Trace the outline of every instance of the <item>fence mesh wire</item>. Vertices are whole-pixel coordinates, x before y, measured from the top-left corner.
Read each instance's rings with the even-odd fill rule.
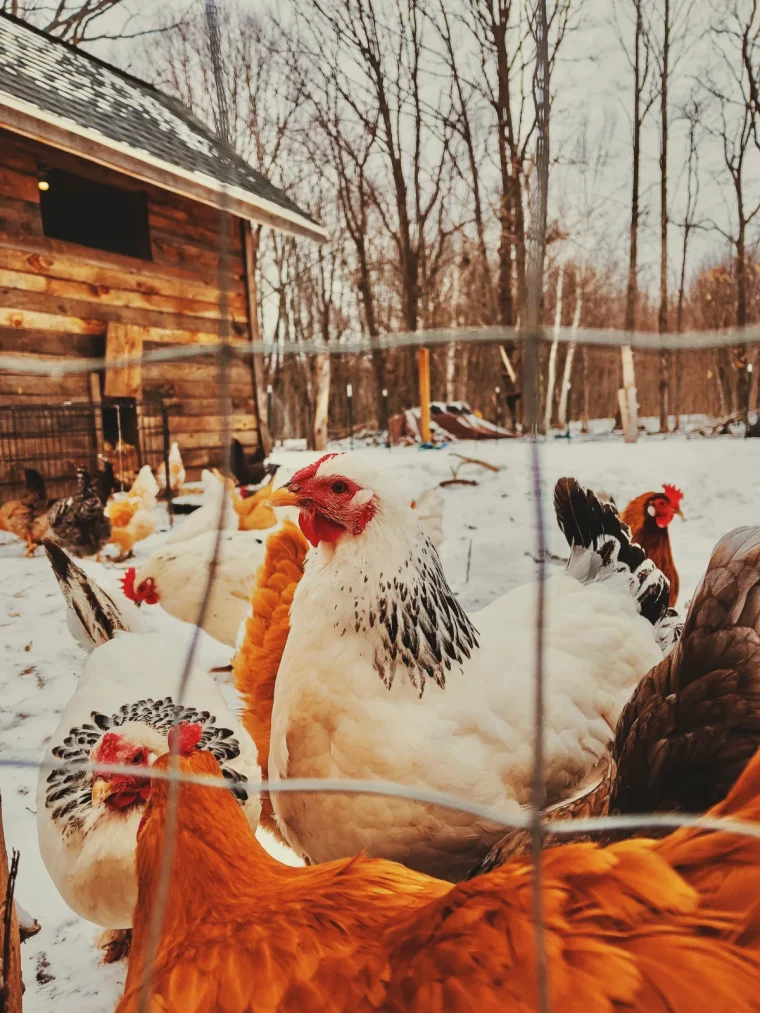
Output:
[[[330,352],[344,357],[403,347],[432,347],[454,343],[519,343],[525,351],[526,376],[524,398],[533,405],[527,408],[526,440],[530,442],[533,505],[538,523],[535,548],[536,574],[540,589],[536,629],[535,708],[533,802],[519,817],[508,819],[496,811],[458,797],[384,781],[295,779],[262,783],[262,788],[273,793],[341,792],[392,796],[455,810],[505,829],[530,829],[536,880],[534,915],[539,977],[539,1010],[548,1010],[551,971],[543,936],[539,861],[546,827],[543,816],[544,787],[543,748],[545,709],[543,657],[544,585],[546,578],[546,547],[541,469],[542,444],[537,432],[540,376],[536,364],[541,344],[550,340],[581,346],[681,351],[746,346],[760,342],[760,325],[739,331],[666,334],[561,327],[548,336],[539,324],[540,281],[532,286],[528,329],[518,330],[506,327],[448,328],[343,340]],[[227,373],[231,361],[271,354],[266,344],[230,344],[228,304],[231,218],[224,195],[220,211],[219,286],[221,297],[219,339],[217,345],[165,347],[119,363],[191,362],[195,358],[213,356],[216,365],[222,447],[229,448],[231,406]],[[86,406],[37,409],[33,423],[19,424],[23,408],[0,409],[0,439],[4,457],[17,465],[38,460],[22,450],[20,431],[42,434],[52,413],[68,414],[72,437],[82,441],[75,454],[95,464],[93,412]],[[692,825],[760,838],[760,825],[687,814],[654,814],[594,817],[551,823],[551,834],[568,835],[608,830],[651,830]],[[170,780],[168,829],[165,835],[160,890],[154,904],[147,977],[141,997],[142,1009],[148,1011],[151,995],[150,971],[161,933],[172,862],[182,858],[175,853],[176,812],[180,779],[174,744],[174,767],[165,773],[144,767],[144,776]],[[182,708],[212,590],[217,576],[225,510],[221,502],[213,551],[207,570],[204,594],[178,683],[175,701]],[[60,375],[104,370],[105,359],[66,359],[54,365],[4,353],[0,358],[0,369],[10,373]],[[227,132],[217,17],[214,2],[206,1],[210,46],[218,92],[218,130],[223,137]],[[316,340],[278,341],[278,355],[316,356],[326,353],[324,342]],[[166,439],[150,429],[152,443],[142,451],[145,462],[155,468],[166,460]],[[31,756],[0,757],[0,766],[40,768],[38,758]],[[230,787],[223,779],[183,778],[189,782],[229,791]],[[60,477],[51,466],[51,477],[64,483],[74,475],[65,471],[66,454],[53,449],[64,470]],[[538,117],[546,100],[546,81],[535,82]],[[99,763],[115,773],[134,774],[136,768]],[[542,268],[542,251],[532,250],[540,280]],[[545,3],[538,3],[538,29],[546,17]],[[83,767],[78,761],[55,761],[55,766]],[[69,490],[55,485],[55,495]],[[541,224],[541,208],[533,220]],[[747,402],[748,412],[756,407]]]

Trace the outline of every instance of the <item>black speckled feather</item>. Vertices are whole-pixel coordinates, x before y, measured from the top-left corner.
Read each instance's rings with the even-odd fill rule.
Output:
[[[88,764],[93,748],[105,733],[130,722],[142,723],[167,734],[174,724],[184,722],[202,725],[203,733],[196,749],[210,751],[220,764],[223,776],[234,784],[233,793],[241,804],[249,798],[246,787],[247,778],[228,764],[240,754],[239,743],[231,729],[217,726],[215,716],[206,711],[199,711],[192,707],[178,705],[168,696],[159,700],[148,698],[121,707],[118,712],[109,716],[96,712],[91,713],[91,722],[72,728],[60,744],[52,750],[52,755],[68,764],[52,770],[47,779],[46,806],[53,809],[52,819],[64,821],[63,832],[68,834],[81,827],[86,810],[91,804],[91,774],[86,768],[71,770],[71,763]]]

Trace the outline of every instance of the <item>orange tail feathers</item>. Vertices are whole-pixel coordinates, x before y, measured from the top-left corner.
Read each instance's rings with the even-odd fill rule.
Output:
[[[696,827],[683,827],[657,844],[657,851],[700,893],[702,907],[718,913],[740,916],[742,942],[760,948],[760,837],[740,833],[715,831]],[[758,750],[724,801],[708,811],[707,817],[729,819],[751,824],[756,832],[760,832],[760,750]]]
[[[259,571],[252,598],[252,616],[247,620],[243,642],[234,659],[233,668],[236,686],[244,701],[243,723],[256,744],[263,777],[267,776],[273,700],[276,677],[289,632],[289,611],[297,585],[302,575],[308,542],[295,525],[287,522],[267,539],[265,560]],[[268,792],[263,794],[261,824],[279,837]]]

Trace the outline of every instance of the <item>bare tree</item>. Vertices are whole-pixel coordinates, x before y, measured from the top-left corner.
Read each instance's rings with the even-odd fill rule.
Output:
[[[638,246],[641,211],[640,203],[641,140],[644,121],[655,100],[655,93],[650,90],[651,44],[645,21],[645,0],[622,0],[615,13],[622,5],[633,18],[633,36],[632,51],[629,47],[625,32],[617,19],[615,24],[620,42],[633,74],[632,133],[632,164],[631,209],[629,236],[629,259],[624,320],[624,329],[630,332],[635,331],[637,320],[638,280]],[[638,430],[636,385],[632,347],[628,345],[622,347],[623,389],[620,393],[620,409],[626,442],[635,442]]]
[[[130,39],[165,31],[181,22],[176,20],[173,24],[162,23],[159,27],[145,22],[145,16],[136,14],[127,0],[25,0],[0,0],[0,11],[30,22],[42,30],[75,46],[103,40]],[[123,15],[118,27],[108,29],[104,27],[105,16],[119,8]]]
[[[707,129],[719,143],[725,168],[731,180],[734,202],[734,223],[726,229],[713,220],[712,225],[730,244],[734,253],[736,284],[736,326],[742,330],[748,322],[748,228],[760,210],[756,186],[747,179],[753,142],[757,143],[758,121],[760,113],[755,96],[756,80],[751,59],[745,59],[745,53],[757,54],[760,40],[760,12],[757,1],[732,0],[728,5],[722,3],[714,7],[710,31],[717,57],[717,64],[708,73],[705,86],[714,101],[717,113],[716,122]],[[737,348],[734,368],[736,375],[736,400],[740,408],[745,404],[750,380],[746,345],[742,343]]]

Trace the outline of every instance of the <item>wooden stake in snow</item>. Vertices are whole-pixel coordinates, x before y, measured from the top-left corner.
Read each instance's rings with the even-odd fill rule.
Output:
[[[551,425],[554,391],[556,380],[556,365],[559,336],[561,326],[564,265],[560,265],[558,273],[553,340],[551,347],[548,368],[548,376],[543,429],[544,433],[548,433]]]
[[[8,859],[3,830],[1,800],[0,801],[0,1013],[22,1013],[22,998],[23,988],[21,974],[20,949],[20,938],[13,896],[18,865],[18,852],[14,851],[10,868],[8,864]]]
[[[618,392],[618,397],[621,415],[625,443],[636,443],[638,434],[638,410],[634,363],[632,347],[628,345],[624,345],[621,350],[623,375],[623,387]]]
[[[430,356],[428,348],[419,348],[418,353],[418,360],[420,403],[420,434],[422,443],[431,443],[430,416]]]
[[[313,444],[315,450],[325,450],[327,446],[328,417],[330,390],[331,364],[329,353],[321,353],[316,356],[314,366],[316,394],[313,428]]]
[[[567,415],[568,397],[571,384],[572,370],[576,346],[576,338],[581,318],[583,297],[582,276],[579,271],[576,281],[576,301],[571,333],[571,339],[565,359],[558,412],[558,421],[560,429],[565,429],[568,421]]]

